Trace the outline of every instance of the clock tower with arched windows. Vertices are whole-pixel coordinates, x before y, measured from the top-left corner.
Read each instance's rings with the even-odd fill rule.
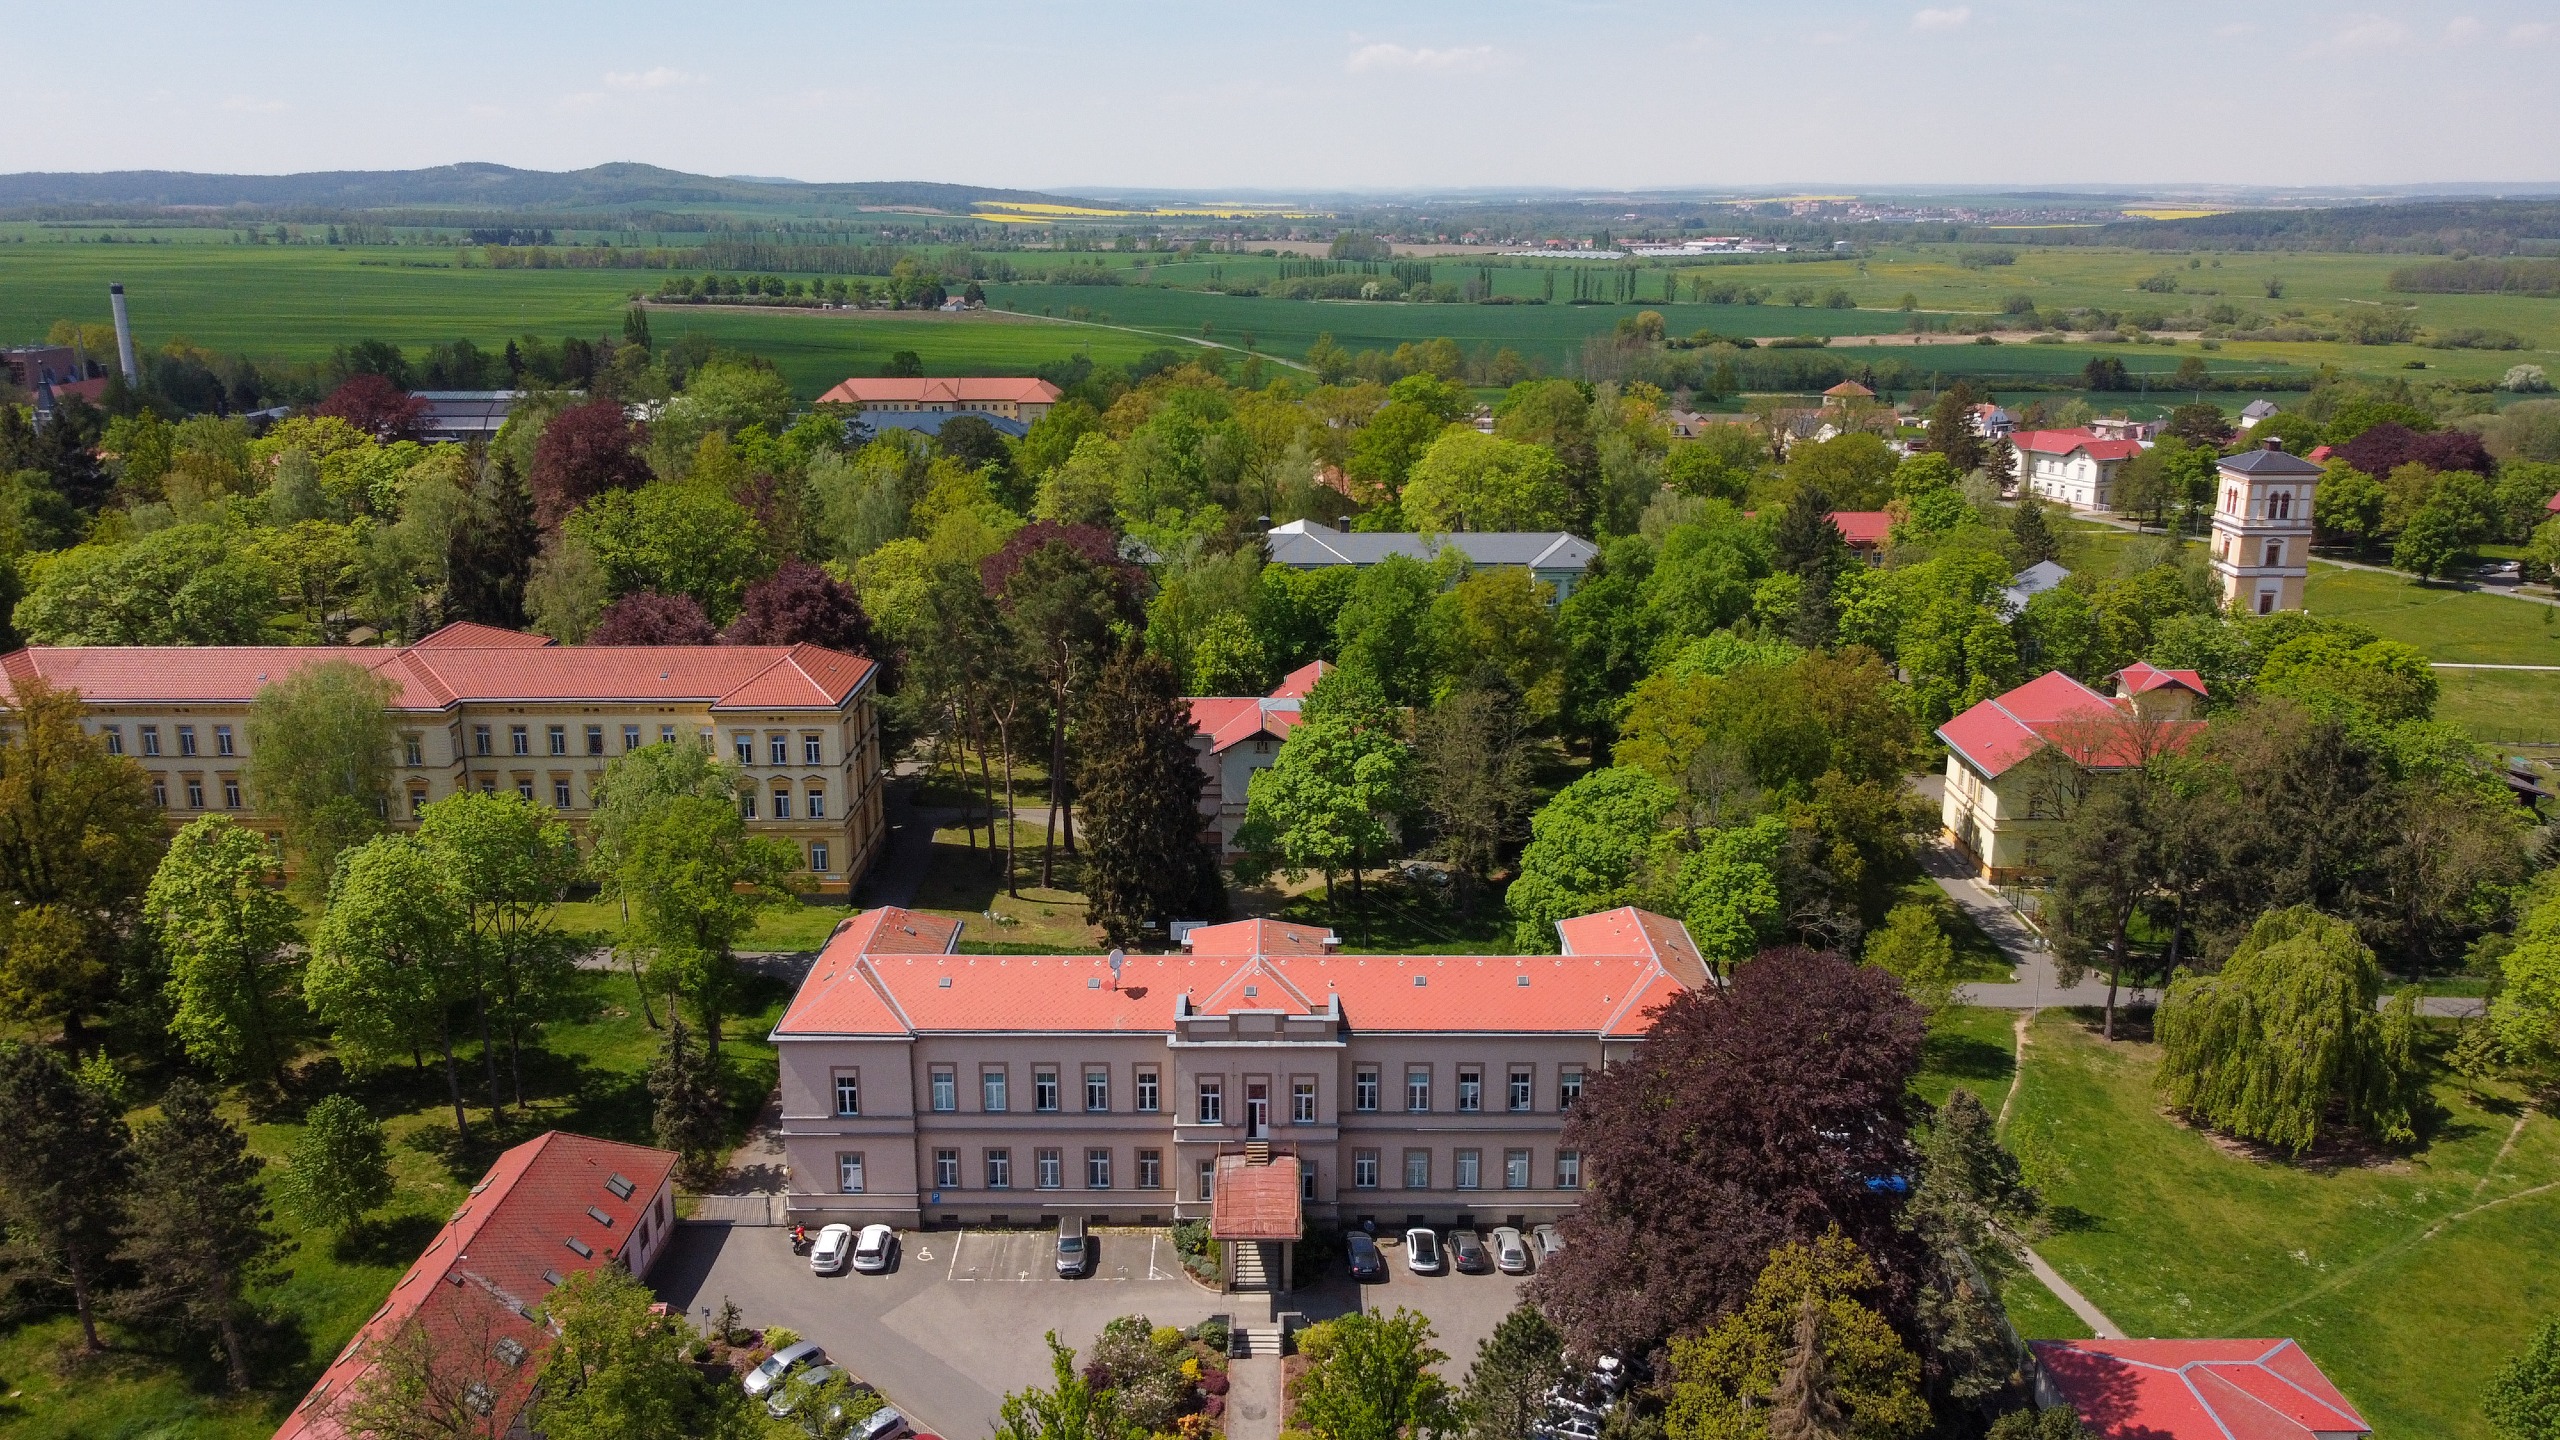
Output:
[[[2274,439],[2261,448],[2222,458],[2217,471],[2218,494],[2212,522],[2212,566],[2221,583],[2224,606],[2254,615],[2301,608],[2313,529],[2313,495],[2323,467],[2283,451]]]

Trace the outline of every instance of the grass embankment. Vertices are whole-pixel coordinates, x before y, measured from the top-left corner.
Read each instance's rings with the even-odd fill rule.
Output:
[[[638,1013],[628,979],[586,971],[574,979],[564,1012],[525,1059],[528,1107],[493,1127],[477,1047],[462,1053],[472,1143],[458,1144],[440,1070],[416,1074],[405,1064],[371,1076],[349,1077],[325,1051],[306,1056],[282,1096],[236,1091],[223,1107],[272,1166],[283,1162],[309,1104],[327,1093],[352,1092],[387,1126],[397,1191],[388,1207],[342,1238],[308,1230],[280,1211],[286,1277],[255,1292],[274,1322],[260,1341],[255,1370],[262,1384],[244,1397],[225,1395],[219,1364],[195,1346],[164,1350],[145,1335],[110,1326],[112,1353],[94,1363],[76,1360],[76,1322],[64,1314],[0,1329],[0,1430],[19,1440],[97,1440],[102,1437],[185,1437],[189,1440],[250,1440],[271,1434],[504,1147],[552,1128],[649,1144],[651,1105],[644,1078],[660,1037]],[[748,978],[742,1008],[723,1028],[734,1127],[742,1134],[774,1082],[777,1062],[765,1036],[780,1013],[785,991],[775,982]]]
[[[2560,1124],[2525,1109],[2504,1086],[2472,1088],[2441,1077],[2434,1090],[2444,1115],[2413,1154],[2339,1157],[2334,1163],[2287,1163],[2242,1153],[2164,1115],[2153,1085],[2159,1051],[2147,1042],[2104,1043],[2076,1015],[2048,1011],[2036,1020],[2007,1141],[2027,1159],[2060,1222],[2038,1251],[2130,1334],[2160,1336],[2294,1336],[2384,1435],[2484,1436],[2478,1392],[2488,1373],[2560,1305]]]

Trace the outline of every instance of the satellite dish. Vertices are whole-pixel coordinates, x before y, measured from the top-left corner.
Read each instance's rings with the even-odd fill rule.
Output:
[[[1116,991],[1119,987],[1120,978],[1126,956],[1123,948],[1115,947],[1109,953],[1108,960],[1112,974],[1112,988]]]

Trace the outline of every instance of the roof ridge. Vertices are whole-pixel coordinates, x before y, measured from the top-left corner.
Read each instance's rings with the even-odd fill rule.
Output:
[[[853,965],[861,979],[879,996],[885,1006],[911,1037],[918,1032],[912,1017],[874,966],[868,953],[858,952],[853,959]]]

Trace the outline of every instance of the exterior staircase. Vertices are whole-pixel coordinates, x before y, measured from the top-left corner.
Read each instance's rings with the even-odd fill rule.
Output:
[[[1245,1152],[1247,1163],[1251,1165],[1266,1165],[1270,1163],[1272,1152],[1271,1143],[1266,1139],[1251,1139],[1245,1143]]]
[[[1263,1325],[1238,1325],[1231,1331],[1230,1358],[1252,1358],[1279,1357],[1285,1353],[1285,1329],[1280,1323]]]
[[[1234,1244],[1235,1259],[1230,1288],[1239,1292],[1269,1292],[1272,1288],[1266,1251],[1269,1247],[1264,1242],[1238,1242]]]

